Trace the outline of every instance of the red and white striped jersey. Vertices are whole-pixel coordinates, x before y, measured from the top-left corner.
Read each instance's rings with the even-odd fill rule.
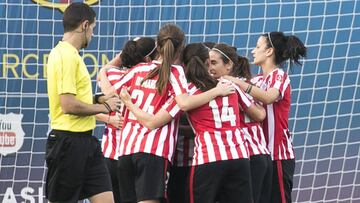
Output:
[[[109,124],[105,125],[104,133],[102,137],[102,140],[101,145],[103,154],[105,158],[113,159],[117,160],[118,158],[118,151],[121,133],[121,130]],[[111,85],[113,85],[115,81],[119,81],[126,73],[128,71],[124,69],[120,69],[116,67],[115,67],[108,69],[106,72],[107,77]],[[109,114],[112,116],[116,115],[115,114],[119,116],[123,116],[124,114],[123,107],[122,105],[119,112],[113,112]]]
[[[251,156],[263,154],[270,154],[269,150],[267,149],[267,145],[265,137],[263,132],[262,125],[260,122],[253,121],[245,112],[244,108],[240,113],[240,125],[244,133],[245,138],[247,143],[250,155]],[[244,93],[251,102],[251,103],[255,105],[254,102],[253,98],[251,95]],[[247,79],[243,78],[238,78],[245,81]]]
[[[267,115],[263,123],[264,134],[268,144],[268,148],[270,151],[273,160],[286,160],[295,158],[292,141],[292,137],[289,131],[288,126],[288,119],[290,110],[291,100],[291,89],[290,80],[287,74],[281,69],[278,68],[274,70],[265,78],[261,75],[259,75],[253,78],[252,81],[255,85],[266,91],[271,88],[275,88],[279,90],[281,96],[273,103],[268,105],[264,105]]]
[[[172,162],[174,166],[183,167],[191,166],[192,164],[192,160],[194,152],[194,134],[189,135],[183,134],[186,133],[182,131],[180,127],[179,128],[178,135],[174,154],[173,158],[173,162]],[[188,121],[187,115],[188,114],[184,113],[181,115],[179,115],[183,112],[179,111],[178,114],[180,120],[182,115],[183,119],[187,119],[185,120]],[[169,100],[169,104],[173,105],[177,105],[175,99],[173,99],[172,102]],[[189,125],[191,125],[187,122],[185,122]],[[176,113],[177,112],[173,112],[173,114]],[[178,122],[181,123],[181,122],[182,121]]]
[[[114,84],[115,89],[120,92],[121,88],[126,86],[132,98],[132,102],[138,106],[142,110],[154,115],[163,107],[174,117],[179,111],[179,107],[174,103],[163,106],[170,98],[187,92],[187,84],[184,72],[182,66],[172,65],[168,86],[163,90],[163,94],[158,94],[156,87],[156,83],[158,79],[158,75],[143,82],[144,79],[148,74],[152,70],[159,67],[160,62],[155,61],[148,63],[142,63],[135,66],[120,80]],[[148,153],[168,159],[171,163],[177,137],[178,123],[178,119],[174,119],[170,122],[163,126],[154,130],[150,130],[140,124],[134,115],[130,111],[125,110],[124,126],[120,142],[119,155],[120,156],[132,154],[140,152]]]
[[[241,129],[243,130],[246,141],[247,142],[250,155],[251,156],[257,155],[270,154],[269,150],[267,148],[267,144],[261,124],[261,123],[254,121],[252,121],[246,113],[242,111],[241,113],[240,111],[240,121]]]
[[[222,97],[218,97],[206,104],[198,108],[188,112],[190,123],[195,133],[195,144],[193,161],[193,165],[198,165],[223,160],[227,160],[243,158],[247,158],[249,157],[247,148],[244,140],[244,136],[240,128],[239,108],[238,97],[246,96],[241,92]],[[192,84],[191,83],[189,94],[191,95],[203,93]],[[241,105],[245,105],[241,108],[246,108],[251,104],[248,100],[240,104]]]
[[[118,158],[118,149],[121,131],[121,130],[116,128],[111,125],[107,124],[108,125],[105,125],[104,133],[102,137],[102,140],[101,145],[103,154],[105,158],[107,158],[117,160]]]
[[[177,139],[176,148],[174,154],[173,166],[183,167],[190,166],[192,165],[192,160],[194,152],[194,137],[190,137],[185,135],[181,135],[180,132]]]
[[[123,77],[129,70],[130,69],[120,69],[116,67],[115,67],[108,69],[106,72],[107,77],[111,85],[113,85]]]
[[[264,135],[262,126],[260,122],[253,121],[244,111],[240,111],[240,125],[242,130],[243,130],[245,138],[247,142],[250,155],[251,156],[263,154],[270,154],[269,150],[267,148],[267,143]],[[246,94],[249,98],[250,99],[252,100],[250,95]]]

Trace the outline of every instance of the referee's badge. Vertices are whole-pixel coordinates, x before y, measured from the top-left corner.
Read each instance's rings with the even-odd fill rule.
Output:
[[[9,154],[17,152],[22,146],[24,141],[24,136],[25,134],[22,128],[22,122],[23,114],[17,114],[12,113],[8,114],[0,114],[0,154],[5,156]]]

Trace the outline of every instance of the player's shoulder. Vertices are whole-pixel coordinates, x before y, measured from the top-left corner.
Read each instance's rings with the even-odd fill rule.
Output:
[[[149,71],[153,69],[158,66],[156,63],[152,62],[142,62],[130,68],[130,71],[133,72],[138,72]]]
[[[191,82],[189,82],[188,85],[189,89],[196,88],[196,86]]]
[[[107,75],[118,74],[125,74],[127,71],[128,70],[120,67],[109,65],[105,65],[103,68],[107,69],[106,70]]]
[[[251,78],[251,81],[254,81],[252,80],[257,81],[263,79],[263,74],[258,74],[254,76]]]
[[[192,83],[190,82],[188,83],[187,84],[188,89],[187,91],[189,95],[200,94],[202,93],[202,90],[201,90]]]
[[[287,77],[287,73],[281,68],[278,68],[276,69],[270,73],[271,75],[276,76],[280,75],[286,77]]]
[[[80,60],[82,60],[82,59],[79,54],[71,52],[66,49],[58,44],[58,45],[53,48],[50,52],[48,57],[48,61],[52,64],[59,66],[59,67],[63,65],[61,64],[72,64],[76,66],[77,66],[80,64]]]
[[[172,64],[171,67],[171,72],[172,74],[181,75],[185,75],[183,66],[179,65]]]
[[[272,72],[271,71],[272,76],[274,79],[275,80],[280,82],[284,82],[285,81],[290,80],[287,73],[282,69],[281,68],[277,68],[277,69]]]
[[[178,69],[183,70],[183,66],[179,65],[177,65],[173,64],[172,67],[173,69],[180,70]]]
[[[257,85],[255,84],[261,83],[264,79],[262,74],[258,74],[258,75],[253,76],[250,80],[251,83]]]

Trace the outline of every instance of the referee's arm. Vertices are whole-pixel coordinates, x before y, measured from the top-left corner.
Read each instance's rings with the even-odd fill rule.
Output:
[[[106,101],[110,108],[110,111],[105,105],[101,104],[88,104],[80,101],[72,94],[61,94],[60,97],[60,105],[64,113],[67,114],[82,116],[87,116],[94,115],[100,113],[108,113],[112,111],[116,111],[120,105],[120,101],[119,98],[114,97],[107,100]]]

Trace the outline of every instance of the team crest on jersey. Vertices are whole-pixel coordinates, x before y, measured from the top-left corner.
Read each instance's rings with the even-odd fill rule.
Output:
[[[16,152],[22,147],[24,140],[24,136],[25,134],[23,130],[21,125],[23,116],[22,114],[17,114],[11,113],[9,114],[0,114],[0,154],[4,155],[5,156],[11,153],[15,153]]]
[[[277,75],[277,81],[282,82],[283,77],[281,76],[283,75]]]
[[[44,7],[56,9],[58,9],[62,12],[64,12],[68,5],[74,2],[83,2],[88,5],[90,6],[99,2],[99,0],[77,0],[79,1],[73,0],[31,0],[34,2]]]

